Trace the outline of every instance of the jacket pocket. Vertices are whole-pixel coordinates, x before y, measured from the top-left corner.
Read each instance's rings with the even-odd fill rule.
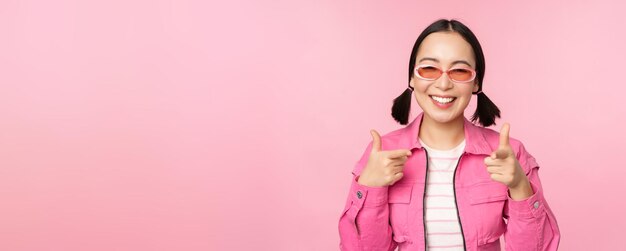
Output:
[[[489,181],[487,182],[482,182],[471,186],[470,191],[470,204],[474,205],[479,204],[492,202],[505,201],[508,197],[508,191],[506,186],[500,183],[496,183],[495,181]]]
[[[411,202],[412,192],[414,184],[410,183],[397,183],[392,186],[390,186],[388,192],[389,192],[388,196],[389,210],[390,224],[392,228],[394,241],[401,243],[405,241],[408,235],[407,225],[409,220],[408,218],[409,214],[409,207]]]
[[[500,236],[504,233],[506,226],[502,214],[505,203],[508,198],[508,188],[503,184],[492,181],[486,181],[474,185],[470,187],[470,203],[472,206],[472,212],[480,219],[477,223],[477,229],[478,236],[477,241],[479,246],[486,245],[491,245],[499,240]]]

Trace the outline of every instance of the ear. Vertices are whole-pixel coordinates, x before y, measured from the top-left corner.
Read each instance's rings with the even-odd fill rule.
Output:
[[[477,92],[479,89],[479,85],[477,81],[475,79],[472,92]]]
[[[412,89],[415,89],[414,82],[414,78],[411,78],[410,82],[409,83],[410,86],[414,88]]]

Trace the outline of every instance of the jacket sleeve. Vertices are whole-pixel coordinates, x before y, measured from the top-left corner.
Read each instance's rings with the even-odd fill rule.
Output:
[[[557,250],[560,239],[560,232],[555,217],[544,196],[543,191],[538,172],[539,166],[533,156],[529,154],[521,143],[516,155],[519,162],[526,174],[533,190],[533,195],[523,200],[513,200],[509,195],[505,205],[503,214],[507,220],[507,228],[504,235],[506,248],[507,251],[524,250]]]
[[[385,250],[389,251],[393,250],[397,247],[397,243],[392,239],[392,231],[389,221],[388,194],[388,187],[371,187],[362,185],[357,182],[361,172],[367,163],[372,144],[371,141],[363,155],[354,168],[352,172],[351,184],[344,209],[339,220],[340,250],[346,251],[359,250]]]

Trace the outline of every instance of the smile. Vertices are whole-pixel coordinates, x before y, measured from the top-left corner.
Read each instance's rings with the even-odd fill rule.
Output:
[[[457,99],[455,98],[457,97],[442,97],[430,95],[431,99],[432,99],[437,102],[441,104],[447,104],[452,102]]]

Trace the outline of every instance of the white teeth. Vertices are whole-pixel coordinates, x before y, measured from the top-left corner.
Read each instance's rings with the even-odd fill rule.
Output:
[[[452,102],[455,98],[444,98],[435,96],[431,96],[431,98],[432,98],[436,101],[440,103],[444,104]]]

